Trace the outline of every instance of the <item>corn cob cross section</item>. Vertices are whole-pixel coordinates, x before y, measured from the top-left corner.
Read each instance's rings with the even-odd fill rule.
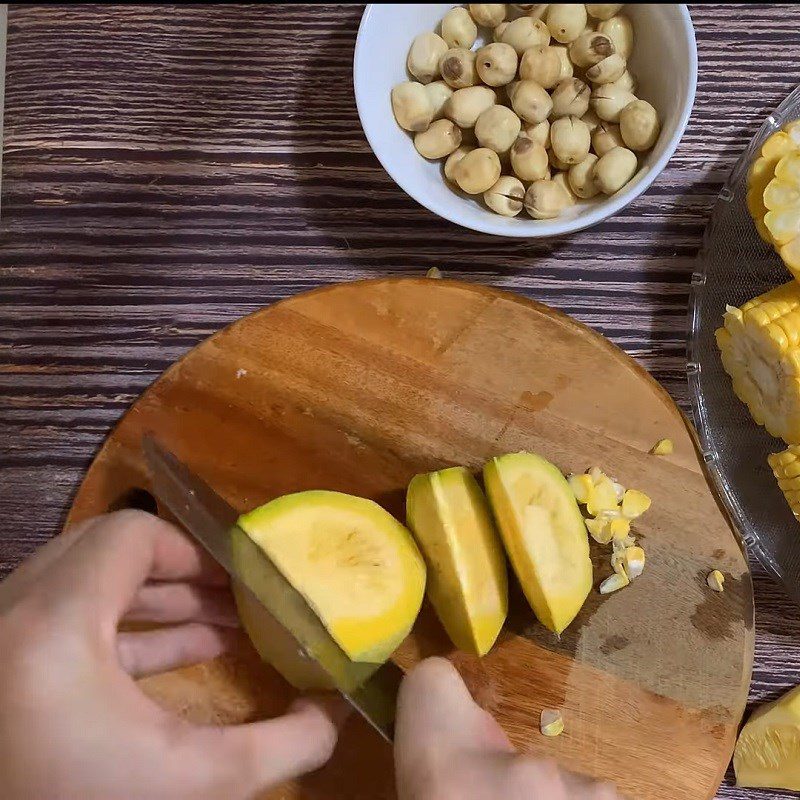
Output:
[[[800,519],[800,446],[792,445],[786,450],[768,456],[768,462],[783,493],[795,517]]]
[[[780,437],[788,444],[800,444],[800,284],[792,281],[751,300],[739,308],[729,307],[723,318],[724,326],[715,332],[724,370],[731,376],[735,393],[747,406],[754,420],[765,427],[773,436]]]

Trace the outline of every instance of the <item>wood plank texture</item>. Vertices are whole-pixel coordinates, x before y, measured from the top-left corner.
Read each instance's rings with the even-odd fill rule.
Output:
[[[105,434],[133,399],[171,362],[219,327],[274,300],[319,285],[368,276],[419,274],[434,264],[455,277],[517,291],[565,311],[607,335],[645,365],[685,407],[685,348],[688,281],[710,207],[725,175],[765,114],[794,87],[800,50],[794,5],[709,5],[692,7],[701,62],[698,95],[689,128],[669,166],[644,196],[612,220],[566,239],[538,242],[504,240],[469,232],[435,218],[403,194],[380,168],[362,135],[352,98],[351,59],[361,6],[50,6],[12,6],[9,16],[0,270],[0,575],[58,530],[78,482]],[[757,637],[752,701],[770,698],[800,679],[800,616],[781,588],[754,566]],[[720,798],[789,797],[777,792],[745,793],[727,785],[720,790]]]

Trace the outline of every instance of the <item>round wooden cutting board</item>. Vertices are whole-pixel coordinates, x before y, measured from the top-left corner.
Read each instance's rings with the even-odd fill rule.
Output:
[[[598,335],[561,314],[511,294],[447,280],[400,279],[340,285],[297,296],[242,319],[196,347],[143,394],[109,437],[90,469],[71,510],[70,522],[125,504],[132,490],[149,488],[140,450],[141,433],[149,431],[242,511],[289,492],[321,487],[374,498],[402,520],[405,488],[414,474],[461,463],[477,472],[491,456],[527,449],[541,453],[567,473],[598,464],[624,485],[647,491],[654,503],[637,527],[648,557],[644,576],[620,592],[602,597],[595,588],[610,572],[608,549],[594,545],[595,587],[580,615],[559,640],[538,624],[513,581],[508,622],[492,652],[482,660],[454,652],[434,614],[426,607],[395,659],[405,668],[426,655],[445,654],[455,662],[479,703],[496,715],[518,749],[555,758],[574,770],[616,781],[625,794],[638,800],[706,800],[713,796],[728,763],[746,699],[753,654],[753,591],[745,557],[707,485],[690,430],[666,392],[627,356]],[[236,722],[280,713],[293,696],[287,685],[242,642],[239,652],[211,663],[146,679],[141,686],[159,702],[199,722]],[[314,775],[270,794],[271,798],[358,799],[394,798],[390,748],[359,719],[352,717],[331,763]],[[567,730],[557,740],[543,737],[537,727],[542,707],[562,708]],[[727,574],[724,594],[708,590],[704,575],[714,567]],[[674,455],[656,458],[647,452],[663,436],[675,441]]]

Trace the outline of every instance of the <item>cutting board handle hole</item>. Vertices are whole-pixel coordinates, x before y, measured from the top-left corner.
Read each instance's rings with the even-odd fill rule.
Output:
[[[137,487],[132,487],[119,496],[108,508],[109,512],[126,509],[138,509],[153,514],[158,514],[158,505],[154,496],[147,490]]]

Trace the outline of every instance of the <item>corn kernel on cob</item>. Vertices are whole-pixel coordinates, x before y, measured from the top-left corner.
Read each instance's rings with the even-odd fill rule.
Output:
[[[747,178],[747,184],[748,188],[746,200],[748,208],[761,238],[769,244],[774,244],[768,228],[765,224],[764,219],[769,210],[764,201],[764,193],[767,187],[774,177],[776,168],[782,157],[800,146],[800,130],[796,123],[791,123],[786,129],[772,134],[762,145],[760,156],[754,161],[749,170]]]
[[[800,519],[800,447],[794,445],[781,452],[768,456],[768,462],[774,474],[779,486],[796,518]]]
[[[774,247],[788,269],[796,279],[800,279],[800,151],[794,150],[781,158],[775,169],[775,175],[766,188],[763,195],[764,205],[768,210],[764,217],[764,223],[774,243]]]
[[[774,436],[782,438],[788,444],[800,444],[800,284],[792,281],[751,300],[739,308],[729,307],[723,318],[724,326],[715,332],[723,366],[732,379],[734,392],[747,406],[754,420],[765,427]]]

